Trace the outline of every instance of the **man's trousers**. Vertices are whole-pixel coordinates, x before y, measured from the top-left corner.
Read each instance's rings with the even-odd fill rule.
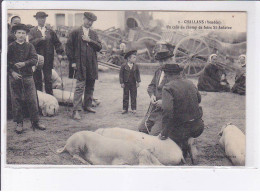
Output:
[[[34,74],[33,78],[34,76],[35,85],[37,90],[42,91],[43,91],[42,75],[42,71],[43,71],[45,86],[45,92],[49,94],[53,95],[52,84],[52,79],[51,81],[52,73],[52,68],[47,66],[44,66],[42,70],[38,69],[35,70]]]
[[[125,87],[123,89],[123,110],[128,110],[129,104],[129,95],[130,93],[131,103],[131,108],[132,110],[136,110],[136,106],[137,90],[136,83],[124,83]]]
[[[38,104],[36,90],[34,80],[32,76],[22,78],[21,80],[16,80],[11,76],[9,76],[9,84],[11,95],[12,108],[13,114],[13,118],[14,122],[20,123],[23,122],[23,112],[22,108],[24,104],[27,106],[30,116],[31,121],[33,122],[37,122],[39,121],[38,108]]]
[[[74,93],[73,106],[73,110],[76,111],[81,111],[82,109],[82,97],[84,92],[84,109],[85,109],[92,106],[93,95],[94,91],[95,79],[88,79],[84,81],[81,81],[77,80],[76,85],[75,91]],[[85,89],[85,93],[84,91]]]

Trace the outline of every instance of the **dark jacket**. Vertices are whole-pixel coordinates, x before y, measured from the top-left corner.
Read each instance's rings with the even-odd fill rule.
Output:
[[[34,47],[31,43],[25,42],[22,44],[20,44],[15,41],[10,44],[9,43],[8,50],[7,59],[8,65],[7,67],[10,74],[14,71],[22,75],[23,76],[31,76],[32,74],[32,66],[36,65],[38,59],[37,54]],[[20,69],[16,68],[15,64],[19,62],[25,62],[25,66]]]
[[[44,57],[44,66],[49,66],[47,67],[53,68],[54,53],[54,49],[55,49],[57,54],[63,54],[64,51],[62,45],[57,36],[55,32],[51,29],[47,27],[46,28],[46,33],[45,31],[46,37],[46,39],[41,41],[42,35],[40,30],[38,30],[38,26],[37,26],[31,29],[29,33],[29,40],[34,46],[36,50],[36,52]]]
[[[224,86],[220,84],[221,80],[221,77],[223,74],[226,75],[225,70],[222,68],[216,65],[209,63],[205,68],[203,72],[200,76],[198,80],[198,89],[201,91],[216,92],[230,89],[230,88],[228,83],[226,79],[225,81],[227,84],[228,85]]]
[[[16,38],[14,34],[13,32],[12,34],[11,27],[9,27],[8,32],[8,45],[16,40]]]
[[[88,79],[98,79],[98,69],[97,54],[102,48],[101,42],[99,40],[98,36],[95,31],[94,31],[90,29],[89,32],[89,36],[92,40],[94,42],[89,43],[85,41],[82,40],[83,31],[82,27],[79,28],[71,32],[67,41],[66,48],[66,53],[71,63],[76,63],[77,67],[76,78],[81,81]]]
[[[120,71],[119,77],[120,83],[120,84],[127,83],[129,79],[131,69],[130,71],[130,68],[127,63],[125,63],[121,66]],[[139,82],[137,83],[141,82],[139,69],[137,65],[135,64],[133,64],[133,68],[132,66],[134,73],[134,77],[136,81],[137,82]]]
[[[237,72],[235,79],[235,83],[233,87],[232,86],[232,91],[233,93],[237,93],[241,95],[245,95],[246,89],[246,74],[245,69],[241,69],[241,70]]]
[[[157,100],[161,99],[162,91],[162,89],[160,88],[158,88],[161,75],[162,71],[162,69],[160,66],[155,72],[155,73],[151,82],[148,86],[147,91],[150,97],[153,95],[157,97],[156,98]]]
[[[162,127],[164,132],[162,132],[167,134],[168,130],[173,128],[172,124],[176,127],[188,122],[202,118],[202,110],[199,104],[201,101],[201,96],[196,87],[192,82],[186,79],[181,78],[177,78],[176,80],[171,81],[164,86],[162,94],[162,98],[163,120],[163,125]]]

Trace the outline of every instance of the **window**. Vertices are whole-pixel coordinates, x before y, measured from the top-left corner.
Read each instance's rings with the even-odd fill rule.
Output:
[[[56,26],[65,26],[65,14],[56,14]]]

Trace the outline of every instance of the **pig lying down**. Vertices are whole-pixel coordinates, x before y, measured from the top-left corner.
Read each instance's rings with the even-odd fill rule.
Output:
[[[234,125],[230,124],[226,124],[228,125],[223,126],[219,134],[221,137],[219,141],[219,142],[221,146],[225,151],[226,156],[232,161],[233,165],[242,166],[246,165],[245,164],[245,158],[246,144],[246,140],[245,136],[241,130]]]
[[[119,128],[101,128],[94,131],[99,134],[110,138],[119,139],[125,141],[130,142],[141,147],[141,148],[149,150],[163,165],[176,165],[182,163],[180,162],[186,163],[183,157],[182,151],[178,145],[173,141],[168,138],[168,139],[163,141],[158,138],[157,136],[153,136],[149,135],[139,132],[127,129]]]
[[[67,91],[65,90],[57,89],[53,89],[53,93],[54,97],[58,100],[58,102],[62,104],[63,103],[67,104],[68,105],[73,105],[74,93],[74,92]],[[93,98],[92,101],[92,107],[97,107],[101,102],[97,98]],[[84,96],[83,94],[82,101],[84,101]]]
[[[67,151],[74,158],[80,160],[83,164],[104,165],[161,165],[157,158],[148,151],[128,141],[116,139],[105,137],[97,133],[89,131],[82,131],[74,134],[67,140],[66,145],[62,148],[57,150],[57,153],[61,153]]]
[[[53,116],[57,114],[59,109],[59,105],[57,99],[53,96],[51,95],[37,90],[38,99],[39,103],[39,106],[41,109],[43,116]]]

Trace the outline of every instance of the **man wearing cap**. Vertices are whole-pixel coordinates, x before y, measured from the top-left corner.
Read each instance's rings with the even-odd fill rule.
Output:
[[[204,123],[202,119],[202,108],[198,105],[201,101],[201,96],[198,90],[194,84],[189,80],[183,78],[180,74],[182,70],[178,64],[167,64],[162,68],[165,73],[166,79],[170,81],[164,86],[162,93],[162,107],[163,111],[162,124],[162,131],[158,138],[163,140],[168,137],[177,143],[182,149],[185,157],[189,151],[193,163],[196,163],[196,148],[194,139],[201,135],[204,129]]]
[[[13,25],[12,30],[16,37],[16,41],[12,42],[8,47],[8,52],[7,56],[8,66],[7,66],[9,78],[9,82],[12,102],[13,120],[17,123],[15,131],[18,133],[22,133],[24,129],[23,122],[23,109],[22,104],[24,100],[26,104],[30,115],[33,128],[36,128],[41,130],[45,130],[45,126],[39,123],[38,106],[35,86],[32,74],[32,66],[36,65],[37,61],[37,55],[34,47],[31,43],[25,42],[26,36],[29,31],[26,25],[22,24],[18,24],[14,26]]]
[[[35,27],[30,30],[29,37],[29,41],[35,46],[36,52],[44,57],[44,64],[42,70],[43,70],[45,85],[45,89],[46,93],[53,95],[52,84],[51,78],[53,66],[54,56],[54,49],[58,55],[58,59],[60,60],[62,59],[62,55],[64,52],[62,45],[54,31],[45,25],[46,19],[49,16],[44,12],[37,12],[34,16],[38,22],[38,26]],[[34,73],[34,78],[37,90],[43,91],[42,77],[42,73],[40,68],[37,68]]]
[[[91,29],[93,22],[97,20],[97,16],[90,12],[84,12],[84,22],[82,26],[77,29],[72,31],[69,36],[66,46],[66,52],[68,59],[72,62],[72,66],[76,71],[76,79],[77,79],[73,103],[73,118],[77,120],[82,119],[78,112],[82,110],[82,96],[85,89],[84,98],[84,110],[90,112],[95,113],[95,109],[91,108],[92,104],[94,88],[95,80],[98,79],[98,71],[97,54],[102,48],[101,42],[99,40],[96,32]]]
[[[126,63],[122,64],[120,70],[119,79],[121,86],[123,89],[123,110],[122,114],[124,114],[128,112],[129,102],[129,94],[130,92],[131,101],[131,105],[132,113],[136,114],[136,108],[137,88],[139,87],[139,83],[141,82],[139,69],[137,65],[135,64],[136,60],[136,58],[137,50],[131,50],[127,52],[126,53],[124,57],[127,61]]]
[[[138,126],[138,131],[142,132],[156,136],[160,133],[161,129],[162,115],[162,106],[161,108],[162,102],[161,98],[162,96],[162,90],[163,86],[167,83],[167,81],[164,76],[164,72],[162,70],[163,65],[168,63],[172,61],[172,58],[174,55],[171,50],[169,50],[168,46],[165,44],[159,48],[155,55],[155,59],[159,61],[160,66],[156,71],[152,80],[148,87],[147,91],[150,97],[150,105],[147,112],[145,116]]]

